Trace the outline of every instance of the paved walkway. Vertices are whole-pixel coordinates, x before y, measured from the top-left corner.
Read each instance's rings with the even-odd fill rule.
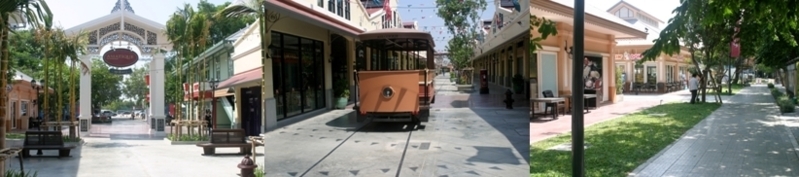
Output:
[[[659,176],[799,176],[799,160],[794,149],[795,140],[791,139],[789,133],[778,118],[779,112],[769,91],[764,85],[756,85],[742,90],[718,109],[687,132],[679,139],[643,164],[636,169],[629,175],[646,177]]]
[[[608,104],[600,107],[584,115],[584,123],[586,127],[608,120],[614,119],[632,113],[646,109],[660,104],[678,101],[683,102],[690,100],[690,92],[687,90],[682,90],[665,94],[653,95],[642,94],[638,95],[630,94],[625,94],[623,100],[615,104]],[[540,117],[530,121],[530,144],[562,134],[567,133],[571,131],[571,115],[560,115],[558,120],[552,120],[551,116],[547,117]],[[714,95],[707,95],[707,102],[715,102]],[[722,96],[722,101],[726,101],[731,96]]]
[[[336,110],[266,133],[264,141],[269,143],[265,158],[259,158],[258,162],[265,162],[266,176],[367,176],[371,177],[386,176],[521,176],[529,174],[529,145],[528,139],[529,126],[523,123],[527,121],[525,108],[510,110],[504,109],[504,104],[496,104],[502,100],[496,93],[484,95],[460,92],[448,79],[448,74],[436,77],[437,94],[435,103],[432,107],[430,120],[421,127],[400,123],[379,123],[361,122],[351,114],[353,110]]]

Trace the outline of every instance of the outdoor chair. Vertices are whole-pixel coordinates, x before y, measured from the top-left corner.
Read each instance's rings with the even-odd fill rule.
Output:
[[[550,103],[546,103],[545,105],[544,112],[545,114],[549,114],[546,111],[551,109],[551,111],[557,111],[562,114],[565,115],[565,106],[564,104]],[[550,90],[546,90],[542,92],[544,98],[554,98],[554,95],[552,91]]]

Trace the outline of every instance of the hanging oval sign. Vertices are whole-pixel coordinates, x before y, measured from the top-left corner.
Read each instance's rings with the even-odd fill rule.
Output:
[[[103,61],[110,66],[117,67],[127,67],[135,64],[139,59],[138,55],[134,52],[128,49],[121,48],[119,49],[113,49],[106,52],[103,56]]]

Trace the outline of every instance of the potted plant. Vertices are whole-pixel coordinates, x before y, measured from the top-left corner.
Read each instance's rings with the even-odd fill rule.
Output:
[[[334,95],[336,96],[336,108],[339,109],[343,109],[346,107],[348,99],[350,95],[349,87],[349,83],[345,80],[337,80],[336,83],[335,87],[336,87]]]
[[[520,74],[515,74],[512,79],[513,87],[514,92],[518,94],[523,92],[524,88],[524,80]]]

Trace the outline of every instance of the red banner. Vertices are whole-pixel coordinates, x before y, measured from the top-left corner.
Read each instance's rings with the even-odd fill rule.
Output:
[[[734,58],[739,57],[740,55],[740,45],[739,40],[740,40],[737,36],[740,31],[740,29],[739,27],[741,24],[742,19],[739,19],[734,29],[733,40],[730,45],[730,56]]]

